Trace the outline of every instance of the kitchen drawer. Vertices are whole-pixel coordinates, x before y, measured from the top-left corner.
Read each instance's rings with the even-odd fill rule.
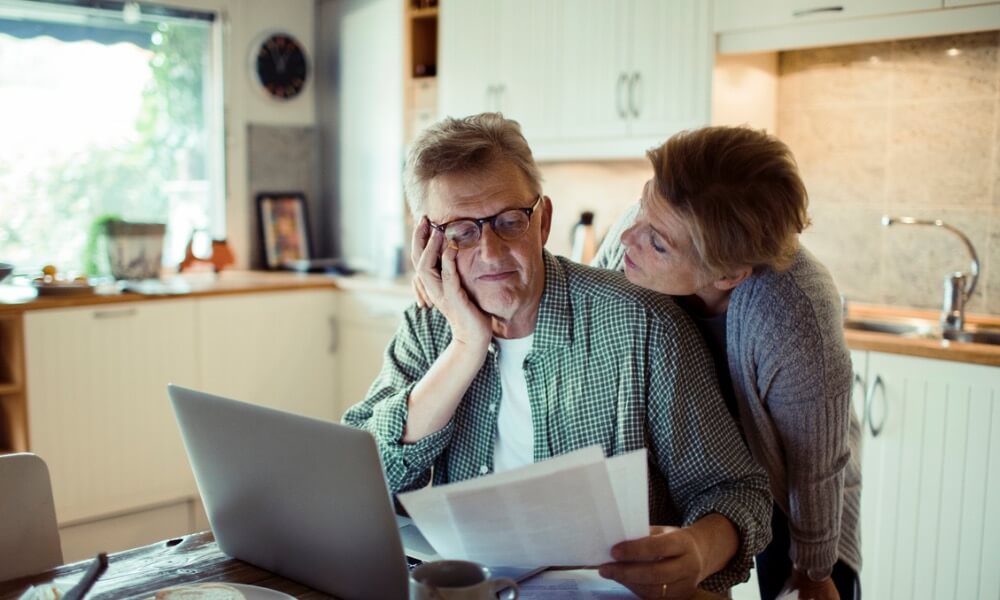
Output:
[[[386,292],[341,291],[339,302],[339,314],[341,322],[366,323],[376,327],[396,327],[400,321],[405,310],[415,301],[411,295]]]

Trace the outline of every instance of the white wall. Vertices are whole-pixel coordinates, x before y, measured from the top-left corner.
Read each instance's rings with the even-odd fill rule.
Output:
[[[249,195],[247,165],[247,127],[249,123],[261,124],[303,126],[316,124],[315,79],[316,42],[314,28],[315,0],[157,0],[157,4],[216,12],[221,20],[222,28],[226,147],[226,221],[227,237],[236,257],[238,268],[248,267],[251,236],[256,235],[254,224],[254,201]],[[256,42],[265,34],[278,31],[289,33],[298,39],[307,50],[310,72],[305,89],[298,97],[285,101],[271,100],[258,88],[251,69],[251,53]]]

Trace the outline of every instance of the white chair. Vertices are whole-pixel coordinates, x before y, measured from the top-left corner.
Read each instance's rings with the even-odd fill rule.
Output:
[[[62,564],[62,553],[48,468],[43,460],[33,453],[0,455],[0,533],[0,582],[41,572]]]

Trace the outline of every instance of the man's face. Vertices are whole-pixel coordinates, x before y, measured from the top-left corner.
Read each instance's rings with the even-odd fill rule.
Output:
[[[621,234],[621,241],[625,249],[625,275],[630,282],[662,293],[679,296],[691,295],[711,284],[714,279],[700,268],[688,229],[682,219],[657,192],[653,180],[649,180],[644,187],[640,210],[634,225]]]
[[[457,251],[457,267],[464,289],[484,312],[502,321],[512,322],[536,318],[545,278],[542,249],[547,240],[551,222],[551,203],[544,197],[531,216],[527,231],[515,240],[505,240],[496,235],[488,222],[482,226],[482,234],[477,244]],[[470,174],[455,173],[436,176],[428,185],[427,216],[432,223],[443,224],[462,218],[487,218],[509,209],[528,208],[535,204],[537,195],[520,169],[506,161],[499,161],[483,172]],[[533,328],[535,322],[516,324]]]

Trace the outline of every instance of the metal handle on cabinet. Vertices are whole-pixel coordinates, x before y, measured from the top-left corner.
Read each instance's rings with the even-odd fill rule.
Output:
[[[632,115],[635,119],[639,117],[642,108],[640,100],[642,95],[641,76],[639,72],[634,72],[629,85],[629,102]]]
[[[826,6],[824,7],[819,7],[807,9],[797,10],[793,12],[793,17],[801,17],[824,13],[843,12],[844,8],[843,6]]]
[[[617,81],[616,96],[616,105],[618,114],[621,119],[626,119],[628,115],[625,108],[622,96],[625,86],[628,81],[628,75],[624,73],[621,73]]]
[[[885,387],[880,375],[876,375],[875,379],[871,386],[867,395],[865,413],[869,428],[872,437],[878,437],[884,428],[887,419],[888,405],[885,399]],[[873,419],[873,408],[875,400],[875,393],[877,389],[881,389],[881,397],[883,401],[883,414],[880,423],[876,426]]]
[[[135,316],[137,313],[137,309],[133,307],[133,308],[110,310],[102,310],[94,311],[93,316],[95,319],[99,319],[122,318]]]
[[[339,323],[336,317],[333,316],[329,317],[330,335],[330,342],[328,351],[331,355],[337,352],[339,345]]]
[[[867,405],[868,407],[865,382],[861,375],[855,372],[853,382],[853,389],[860,390],[860,394],[858,397],[862,405],[861,425],[863,428],[867,419]],[[854,401],[853,394],[852,394],[852,405]]]

